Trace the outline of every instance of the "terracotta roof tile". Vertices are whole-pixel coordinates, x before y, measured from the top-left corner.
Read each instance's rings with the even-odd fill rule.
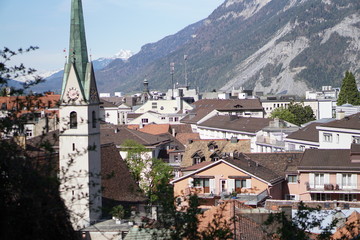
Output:
[[[144,145],[145,146],[156,146],[160,144],[163,144],[170,141],[168,137],[150,134],[130,129],[124,126],[114,126],[116,125],[111,126],[107,125],[105,129],[102,126],[101,133],[101,142],[102,144],[109,143],[114,143],[117,145],[121,145],[123,144],[125,140],[133,140],[140,144]]]
[[[176,134],[176,137],[180,143],[181,142],[184,146],[185,145],[189,144],[189,141],[192,140],[196,140],[200,139],[200,137],[199,133],[180,133]]]
[[[108,199],[116,201],[125,202],[142,202],[146,201],[146,198],[142,192],[139,187],[133,179],[126,164],[120,155],[118,150],[114,144],[108,144],[101,147],[101,163],[102,185],[103,189],[102,193],[102,197]]]
[[[170,131],[170,124],[149,124],[145,125],[143,126],[145,127],[138,129],[139,131],[155,135],[166,133],[169,133]]]

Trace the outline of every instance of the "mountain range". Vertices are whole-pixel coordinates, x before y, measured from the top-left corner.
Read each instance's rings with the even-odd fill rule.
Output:
[[[349,70],[353,72],[356,78],[360,79],[360,1],[356,0],[226,0],[205,19],[189,26],[175,34],[164,38],[157,42],[144,45],[139,52],[125,61],[118,59],[113,60],[107,66],[96,71],[98,86],[101,92],[111,92],[115,91],[126,92],[138,91],[142,89],[142,82],[146,76],[151,89],[164,90],[170,88],[172,80],[181,84],[185,83],[185,71],[191,87],[198,87],[202,90],[228,90],[241,87],[270,94],[285,93],[303,95],[305,90],[318,89],[324,85],[339,87],[345,71]],[[175,63],[175,70],[173,76],[169,75],[171,62]]]

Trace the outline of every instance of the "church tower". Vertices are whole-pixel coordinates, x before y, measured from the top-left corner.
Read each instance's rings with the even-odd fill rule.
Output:
[[[71,9],[70,43],[68,61],[65,65],[59,111],[60,115],[60,134],[59,141],[60,179],[61,183],[60,190],[66,205],[70,211],[71,220],[75,229],[77,230],[90,225],[94,221],[98,219],[101,215],[101,181],[100,177],[101,165],[100,140],[99,105],[100,103],[92,63],[88,61],[88,56],[86,42],[82,6],[81,0],[72,0]]]

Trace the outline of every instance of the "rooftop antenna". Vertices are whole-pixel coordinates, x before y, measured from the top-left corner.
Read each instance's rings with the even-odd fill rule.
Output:
[[[170,64],[171,83],[171,98],[173,101],[174,97],[174,81],[173,77],[174,77],[175,64],[176,63],[172,62]]]
[[[187,68],[187,57],[189,56],[185,55],[184,56],[185,66],[184,64],[185,68],[185,86],[188,87],[188,83]]]

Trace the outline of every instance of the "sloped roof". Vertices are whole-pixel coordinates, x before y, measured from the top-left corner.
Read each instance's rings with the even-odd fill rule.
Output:
[[[230,142],[232,141],[221,139],[212,139],[210,140],[193,140],[191,144],[186,144],[186,150],[183,156],[183,159],[181,165],[183,167],[187,167],[193,165],[193,160],[191,156],[196,152],[196,151],[201,150],[205,157],[205,161],[211,161],[210,155],[214,152],[208,149],[208,142],[215,141],[217,146],[218,146],[217,150],[218,150],[222,153],[233,153],[234,151],[241,152],[250,152],[250,140],[239,140],[235,143]]]
[[[171,127],[170,128],[175,130],[175,134],[184,133],[193,133],[192,129],[190,124],[173,124],[169,126]]]
[[[171,132],[170,131],[170,124],[149,124],[145,125],[143,126],[145,127],[138,129],[139,131],[155,135],[167,133]]]
[[[247,157],[254,161],[259,163],[265,167],[270,169],[274,172],[280,176],[281,176],[285,177],[287,172],[292,172],[297,169],[297,167],[299,164],[301,160],[303,153],[295,152],[297,153],[285,152],[276,152],[272,153],[247,153],[243,154],[243,153],[238,155],[238,158],[245,158]]]
[[[141,191],[139,187],[133,179],[126,164],[121,157],[119,152],[115,145],[111,143],[112,144],[107,144],[101,145],[101,175],[103,191],[102,192],[102,197],[109,200],[125,202],[143,202],[147,200],[143,193]],[[37,139],[29,141],[27,146],[29,150],[26,150],[34,157],[44,156],[45,152],[39,147],[40,142],[49,139],[49,145],[52,142],[58,143],[58,131],[54,131],[53,133],[49,134],[42,139],[38,137]],[[58,168],[59,160],[58,152],[50,155],[52,159],[56,159],[56,168]]]
[[[184,145],[188,145],[190,140],[199,140],[200,138],[200,137],[199,133],[180,133],[176,134],[176,139]]]
[[[192,176],[205,170],[211,168],[220,164],[226,164],[236,168],[240,171],[246,172],[247,173],[269,184],[273,184],[278,182],[285,178],[282,177],[275,173],[271,170],[249,159],[242,158],[240,159],[226,158],[228,159],[223,159],[213,162],[209,164],[204,164],[200,163],[204,167],[198,169],[194,172],[188,175],[186,175],[177,179],[173,180],[173,182],[176,182],[185,178]],[[196,168],[195,165],[194,168]]]
[[[350,157],[351,149],[306,149],[300,162],[298,168],[300,170],[340,170],[338,171],[345,170],[349,170],[360,171],[360,163],[351,162]]]
[[[332,235],[333,239],[358,239],[360,232],[360,214],[355,210],[347,219],[344,226],[337,229],[337,231]]]
[[[102,128],[101,131],[101,142],[102,144],[109,143],[113,143],[117,145],[121,145],[123,144],[125,140],[133,140],[140,144],[141,144],[148,147],[155,146],[169,142],[169,138],[167,137],[156,135],[146,133],[135,130],[130,129],[124,126],[107,126],[107,128]]]
[[[284,179],[283,176],[277,174],[273,171],[257,162],[256,162],[249,158],[250,159],[244,159],[246,158],[238,159],[230,158],[225,160],[228,162],[245,171],[257,177],[258,178],[265,180],[267,182],[272,184],[277,182],[280,180]]]
[[[181,122],[190,123],[195,123],[200,120],[212,111],[214,110],[223,111],[246,111],[250,110],[255,111],[263,111],[263,108],[259,99],[202,99],[193,103],[194,109],[186,117],[181,120]]]
[[[18,108],[18,105],[20,108],[20,103],[27,104],[28,104],[30,100],[32,108],[36,107],[40,109],[51,108],[57,108],[60,100],[60,95],[54,94],[46,94],[43,96],[18,96],[0,97],[0,108],[4,102],[5,105],[6,103],[7,110],[11,110],[14,108]],[[17,109],[20,110],[22,109]]]
[[[102,185],[103,188],[101,197],[117,201],[126,202],[143,202],[147,200],[146,198],[132,177],[126,164],[120,155],[118,150],[114,144],[107,144],[101,146],[101,163]]]
[[[255,133],[259,131],[270,124],[271,119],[265,118],[253,118],[241,117],[225,115],[219,115],[213,117],[206,121],[205,121],[198,125],[200,127],[205,127],[222,129],[229,130],[245,132],[251,133]]]
[[[113,108],[117,108],[117,104],[116,106],[115,104],[108,101],[102,99],[102,101],[100,105],[101,108],[108,108],[112,107]]]
[[[333,121],[322,125],[324,127],[342,128],[351,129],[360,130],[360,113],[357,113],[352,115],[344,117],[343,119]]]
[[[291,139],[308,141],[313,142],[319,142],[319,130],[315,127],[323,125],[323,123],[314,122],[290,134],[285,138],[287,139]]]

